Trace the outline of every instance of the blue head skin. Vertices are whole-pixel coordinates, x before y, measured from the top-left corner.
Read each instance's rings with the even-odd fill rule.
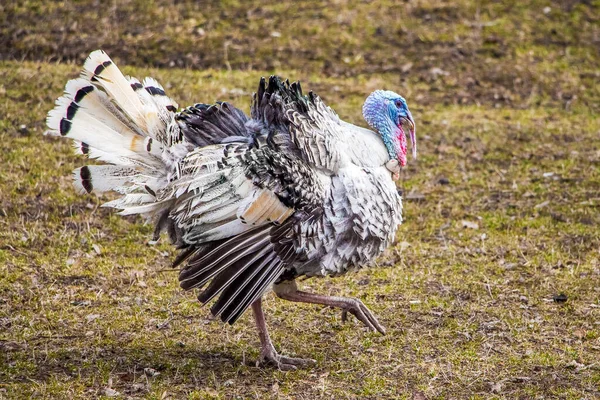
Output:
[[[416,144],[416,127],[413,118],[404,98],[397,94],[391,91],[378,90],[369,95],[363,106],[363,116],[367,123],[380,134],[391,159],[396,159],[401,166],[405,166],[407,161],[407,146],[406,129],[409,130],[412,147],[413,158],[416,158],[417,149]]]

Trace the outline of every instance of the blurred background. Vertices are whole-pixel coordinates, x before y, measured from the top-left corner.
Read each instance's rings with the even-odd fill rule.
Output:
[[[471,0],[365,1],[336,0],[332,1],[152,1],[130,0],[126,1],[13,1],[0,6],[0,57],[5,60],[21,60],[82,63],[92,49],[102,48],[122,64],[149,67],[243,70],[261,73],[290,70],[330,77],[353,77],[359,75],[382,79],[413,90],[412,101],[421,104],[480,104],[525,107],[551,101],[564,105],[578,99],[588,105],[597,104],[598,58],[600,40],[597,1],[475,1]]]
[[[0,398],[148,398],[152,399],[259,398],[411,399],[458,398],[600,398],[600,117],[600,2],[596,0],[478,1],[474,0],[338,1],[51,1],[17,0],[0,4]],[[404,196],[404,221],[395,243],[373,268],[334,279],[314,279],[301,282],[304,289],[325,294],[359,297],[389,330],[386,336],[371,335],[354,321],[342,325],[338,311],[286,303],[267,296],[264,305],[273,340],[281,353],[318,359],[317,367],[286,374],[254,367],[258,340],[249,314],[231,327],[213,321],[191,293],[182,293],[170,264],[176,253],[166,242],[148,246],[153,227],[134,217],[123,218],[100,206],[111,197],[78,196],[72,188],[71,170],[90,162],[74,154],[69,142],[44,135],[46,115],[68,80],[76,77],[89,52],[103,48],[127,75],[156,77],[181,107],[199,102],[230,101],[246,112],[260,76],[276,73],[291,80],[301,79],[304,91],[314,90],[346,120],[362,125],[361,104],[373,89],[391,89],[405,96],[416,121],[419,156],[404,169],[397,187]]]

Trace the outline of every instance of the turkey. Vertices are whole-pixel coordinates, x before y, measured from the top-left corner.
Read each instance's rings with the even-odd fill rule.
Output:
[[[155,223],[154,241],[165,231],[180,251],[173,264],[180,269],[179,279],[182,289],[200,289],[198,299],[203,305],[214,300],[210,312],[231,325],[250,307],[253,312],[261,344],[260,363],[273,365],[283,370],[295,369],[315,361],[279,355],[271,341],[262,309],[261,297],[269,290],[285,300],[337,307],[343,310],[343,320],[349,312],[370,329],[384,334],[386,330],[359,299],[327,296],[300,291],[295,281],[297,277],[336,276],[369,265],[394,239],[397,228],[402,221],[402,204],[394,182],[398,172],[407,163],[407,135],[412,143],[412,155],[416,157],[415,123],[404,98],[391,91],[376,90],[367,98],[362,109],[364,118],[374,131],[346,123],[314,93],[304,95],[299,82],[290,83],[275,76],[261,80],[253,96],[250,117],[229,103],[197,104],[181,110],[155,79],[147,78],[142,81],[123,75],[106,53],[98,49],[87,58],[80,77],[67,83],[65,91],[47,117],[49,132],[73,140],[77,152],[106,164],[84,166],[74,171],[75,187],[82,193],[116,192],[121,196],[102,205],[118,209],[122,215],[140,214]]]

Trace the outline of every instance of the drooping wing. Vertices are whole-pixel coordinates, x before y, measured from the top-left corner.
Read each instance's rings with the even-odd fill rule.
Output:
[[[312,92],[307,96],[303,95],[300,83],[282,82],[279,77],[271,76],[268,83],[262,77],[258,90],[254,95],[251,113],[253,119],[262,122],[267,128],[287,132],[303,160],[316,167],[331,172],[336,172],[339,166],[340,159],[341,143],[343,136],[343,125],[337,114]]]
[[[186,289],[207,287],[200,293],[199,298],[204,304],[216,296],[220,296],[211,309],[211,313],[232,324],[253,301],[257,299],[285,270],[290,263],[303,255],[297,245],[295,226],[311,211],[318,210],[323,204],[324,190],[314,169],[295,152],[288,152],[269,145],[260,129],[255,133],[230,131],[222,143],[197,148],[187,154],[179,164],[177,177],[159,197],[176,199],[169,213],[169,219],[179,233],[184,250],[175,264],[187,262],[187,266],[180,273],[181,286]],[[213,132],[224,132],[233,126],[226,127],[213,118],[210,128]],[[222,116],[219,121],[230,121],[230,116]],[[203,131],[196,135],[201,138],[207,132]],[[238,124],[238,129],[246,125]]]

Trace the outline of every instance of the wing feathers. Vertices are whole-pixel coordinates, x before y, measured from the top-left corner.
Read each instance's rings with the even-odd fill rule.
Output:
[[[256,276],[251,280],[244,284],[242,289],[234,301],[221,312],[221,320],[230,324],[234,323],[250,305],[262,295],[281,274],[284,270],[284,266],[278,258],[274,258],[269,264],[262,268]],[[219,304],[215,304],[215,308]],[[239,296],[242,298],[238,300]]]
[[[287,81],[283,82],[278,76],[271,76],[268,83],[262,77],[258,89],[253,98],[251,118],[263,122],[266,127],[283,126],[286,138],[293,142],[295,150],[299,152],[302,158],[313,166],[333,172],[337,171],[341,160],[339,150],[340,138],[343,133],[340,120],[336,113],[330,108],[316,95],[311,92],[308,96],[304,96],[299,82],[290,83]]]
[[[180,284],[183,289],[200,288],[210,282],[209,286],[199,294],[198,299],[205,304],[220,294],[219,298],[210,311],[216,316],[220,316],[223,321],[232,324],[255,299],[264,293],[283,271],[283,265],[278,256],[274,253],[271,241],[270,225],[253,229],[224,241],[210,251],[207,247],[200,248],[196,253],[184,252],[181,260],[188,258],[188,266],[180,272]]]
[[[264,189],[256,189],[248,199],[245,206],[238,211],[238,217],[243,221],[249,224],[254,224],[254,225],[266,222],[272,222],[280,224],[292,214],[293,214],[294,210],[284,205],[271,190]]]

